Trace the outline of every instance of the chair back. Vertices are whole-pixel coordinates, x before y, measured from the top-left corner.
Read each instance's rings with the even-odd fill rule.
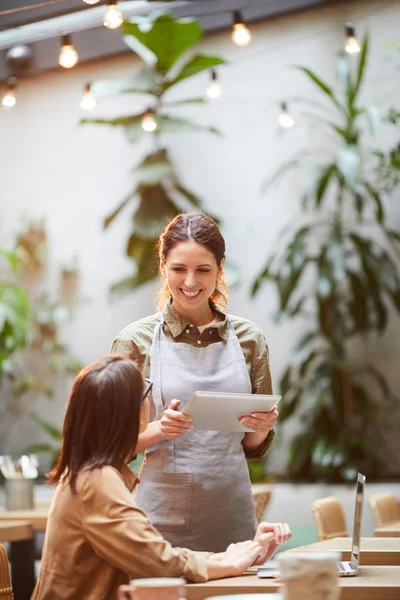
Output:
[[[12,591],[10,575],[9,565],[7,553],[4,547],[0,543],[0,596],[1,600],[14,600],[14,596]]]
[[[312,503],[311,508],[316,524],[318,537],[320,541],[331,539],[335,537],[348,537],[348,535],[344,512],[341,504],[335,497],[329,497],[317,500]]]
[[[376,525],[378,527],[389,525],[393,523],[400,522],[400,505],[396,497],[390,493],[383,493],[374,495],[369,498],[369,504],[372,510]]]
[[[252,493],[256,518],[258,524],[262,521],[267,506],[268,506],[271,496],[271,489],[269,484],[258,484],[257,486],[252,488]]]

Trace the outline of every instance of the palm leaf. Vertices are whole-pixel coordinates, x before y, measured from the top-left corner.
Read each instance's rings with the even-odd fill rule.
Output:
[[[309,68],[300,65],[296,65],[295,68],[305,73],[318,88],[329,98],[330,98],[336,107],[340,112],[345,113],[345,109],[336,97],[332,89]]]

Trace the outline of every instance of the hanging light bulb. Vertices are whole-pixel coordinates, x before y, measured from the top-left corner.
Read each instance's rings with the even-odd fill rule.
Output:
[[[104,15],[103,22],[106,27],[110,29],[115,29],[119,27],[122,23],[123,19],[122,15],[117,6],[117,0],[107,0],[107,9]]]
[[[154,111],[150,108],[149,108],[144,115],[142,121],[142,127],[145,131],[149,132],[153,132],[157,127],[157,123],[155,119],[155,115]]]
[[[96,101],[94,96],[91,90],[91,84],[87,82],[84,86],[84,93],[80,103],[80,107],[85,110],[89,110],[93,109],[96,105]]]
[[[72,68],[77,64],[78,60],[78,55],[71,42],[71,36],[68,34],[66,34],[61,36],[61,47],[59,57],[59,63],[62,67],[67,68]]]
[[[292,117],[289,113],[287,108],[287,104],[283,101],[281,104],[281,112],[278,118],[279,125],[283,128],[291,128],[294,124],[294,120]]]
[[[346,52],[350,54],[354,54],[359,53],[361,49],[355,33],[355,29],[352,23],[348,22],[350,23],[346,23],[345,29],[346,33],[345,48]]]
[[[216,98],[221,96],[222,91],[220,83],[219,83],[215,69],[211,69],[211,80],[208,88],[206,94],[211,98]]]
[[[85,3],[89,5],[93,5],[99,2],[99,0],[83,0],[84,2]]]
[[[231,36],[232,41],[236,44],[240,46],[245,46],[249,44],[251,40],[251,34],[249,30],[245,24],[240,10],[234,10],[233,13],[233,28]]]
[[[7,85],[7,89],[5,94],[2,99],[2,105],[7,108],[12,108],[16,103],[16,98],[15,94],[16,86],[16,78],[10,78],[8,81]]]

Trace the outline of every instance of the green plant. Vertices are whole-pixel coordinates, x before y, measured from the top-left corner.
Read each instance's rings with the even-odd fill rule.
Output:
[[[77,372],[81,365],[75,356],[60,338],[60,326],[70,318],[75,301],[75,287],[74,282],[77,274],[65,269],[60,273],[60,290],[58,298],[49,298],[48,294],[43,293],[43,283],[46,273],[47,259],[47,236],[43,222],[32,222],[17,236],[14,254],[6,253],[14,268],[18,263],[19,268],[15,278],[16,284],[1,283],[0,300],[0,313],[7,317],[3,327],[4,335],[14,340],[13,344],[5,337],[1,337],[0,348],[4,345],[8,352],[6,360],[4,351],[0,350],[2,358],[0,366],[7,378],[6,384],[1,390],[0,417],[0,436],[6,435],[11,425],[10,420],[31,414],[33,405],[39,397],[53,397],[57,383],[64,377]],[[4,299],[8,299],[8,309],[3,303]],[[13,328],[13,337],[9,335],[11,324]],[[36,421],[41,425],[39,416]]]
[[[16,350],[23,347],[26,343],[29,325],[30,304],[26,292],[14,279],[18,274],[20,265],[18,258],[15,253],[6,250],[0,247],[0,258],[4,259],[13,273],[14,280],[11,280],[4,275],[0,275],[0,385],[3,375],[8,373],[10,369],[10,357]]]
[[[197,21],[190,19],[176,19],[170,14],[154,14],[147,19],[136,22],[124,22],[122,27],[127,45],[142,59],[144,65],[127,80],[119,82],[99,82],[94,85],[95,94],[100,95],[106,90],[116,93],[143,95],[144,109],[139,112],[110,119],[82,119],[82,123],[102,124],[123,128],[129,141],[134,144],[144,137],[152,141],[153,148],[133,171],[136,183],[126,197],[103,221],[106,229],[129,203],[134,204],[133,229],[126,246],[126,254],[134,262],[134,274],[113,285],[111,291],[118,292],[131,290],[158,276],[154,251],[158,236],[168,219],[185,210],[202,210],[201,200],[181,183],[167,150],[161,142],[163,135],[200,131],[219,133],[215,128],[203,126],[178,116],[173,112],[185,105],[205,103],[204,97],[187,98],[179,100],[168,100],[169,91],[184,80],[224,63],[222,58],[200,54],[192,56],[188,53],[204,34]],[[142,126],[145,118],[153,119],[157,127],[151,132],[145,131]]]
[[[351,344],[369,335],[381,335],[386,330],[390,312],[400,313],[400,273],[398,264],[400,232],[388,223],[384,199],[398,182],[382,176],[380,160],[390,169],[387,156],[369,148],[368,133],[374,133],[379,124],[378,108],[363,106],[360,102],[368,54],[368,36],[366,36],[358,60],[342,54],[337,56],[338,90],[332,87],[306,66],[297,66],[329,104],[312,102],[312,111],[303,113],[324,136],[325,146],[303,152],[282,167],[270,181],[275,181],[294,168],[301,168],[306,175],[306,183],[302,199],[302,215],[280,237],[278,248],[253,283],[252,294],[256,294],[264,283],[269,282],[276,290],[279,301],[278,316],[305,317],[306,330],[296,345],[289,364],[282,375],[280,386],[283,399],[280,405],[280,423],[295,416],[300,420],[300,429],[292,440],[287,463],[287,475],[296,480],[317,480],[340,481],[353,480],[358,468],[370,476],[378,476],[383,466],[371,441],[377,420],[393,415],[398,404],[383,375],[374,365],[356,357]]]

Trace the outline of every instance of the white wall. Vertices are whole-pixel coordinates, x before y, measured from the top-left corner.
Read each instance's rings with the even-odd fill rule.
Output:
[[[183,181],[204,199],[205,207],[223,218],[228,256],[242,268],[243,285],[230,294],[230,311],[254,320],[265,330],[270,348],[273,377],[276,383],[302,326],[296,322],[273,323],[271,317],[275,307],[274,290],[265,288],[254,301],[249,296],[250,284],[272,249],[278,230],[296,214],[299,201],[298,180],[292,180],[263,196],[260,192],[261,180],[310,140],[306,128],[299,125],[283,137],[277,136],[278,101],[301,95],[312,97],[316,94],[303,76],[289,67],[295,63],[308,65],[330,81],[334,75],[333,53],[343,44],[343,22],[353,20],[360,35],[369,28],[372,42],[365,101],[373,102],[393,92],[394,63],[389,60],[388,40],[398,41],[399,3],[369,2],[359,1],[287,16],[252,26],[253,41],[247,48],[239,48],[231,43],[228,31],[209,36],[201,44],[201,51],[223,55],[230,63],[219,71],[224,96],[205,107],[190,106],[184,109],[186,116],[204,123],[217,125],[225,134],[220,139],[204,134],[180,135],[166,140]],[[77,125],[83,114],[79,105],[83,82],[126,76],[138,63],[132,54],[91,64],[78,65],[74,70],[47,73],[21,82],[18,91],[18,103],[12,111],[0,110],[0,168],[1,172],[0,223],[0,242],[11,246],[24,217],[45,217],[49,231],[52,268],[49,276],[54,290],[56,267],[76,254],[79,259],[81,304],[72,323],[64,328],[63,335],[85,364],[106,353],[113,338],[126,324],[152,311],[155,285],[151,284],[131,295],[111,304],[108,297],[109,284],[130,273],[130,262],[123,256],[130,225],[130,211],[126,211],[107,232],[102,232],[102,219],[134,185],[130,171],[147,149],[146,142],[130,147],[121,130]],[[395,391],[399,387],[398,350],[399,320],[382,340],[367,340],[364,350],[378,364],[382,364]],[[40,439],[40,433],[28,418],[19,418],[7,439],[0,440],[0,448],[15,448],[21,443]],[[140,97],[111,98],[98,105],[91,116],[115,115],[142,107]],[[171,97],[192,97],[202,95],[208,83],[208,74],[202,74],[172,91]],[[56,401],[40,401],[38,407],[46,417],[61,420],[65,398],[62,394]],[[398,209],[393,206],[393,218],[398,223]],[[323,141],[314,136],[313,143],[317,145]]]

